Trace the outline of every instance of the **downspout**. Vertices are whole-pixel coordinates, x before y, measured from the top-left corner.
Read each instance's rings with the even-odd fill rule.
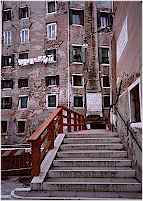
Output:
[[[68,17],[68,32],[67,47],[67,56],[68,54],[67,58],[68,56],[67,61],[67,66],[68,70],[67,68],[68,72],[68,108],[70,108],[70,71],[69,64],[70,66],[69,59],[69,55],[70,57],[69,53],[70,47],[69,49],[69,44],[70,34],[69,36],[70,32],[69,27],[70,29],[69,22],[69,6],[70,2],[68,2],[68,9],[67,13]]]

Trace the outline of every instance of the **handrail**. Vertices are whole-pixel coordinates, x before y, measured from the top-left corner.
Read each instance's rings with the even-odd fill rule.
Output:
[[[74,130],[74,131],[86,129],[86,127],[84,115],[81,114],[77,112],[72,111],[72,110],[67,108],[63,106],[58,106],[58,107],[53,113],[49,115],[49,118],[42,123],[33,133],[29,138],[27,143],[31,143],[32,159],[32,176],[38,176],[40,172],[40,167],[41,163],[45,156],[48,150],[53,149],[54,147],[54,141],[56,137],[57,134],[63,133],[63,129],[66,125],[68,133],[69,132],[71,132],[73,126]],[[65,123],[64,119],[68,120]],[[64,113],[65,111],[67,114],[66,116]]]
[[[131,134],[131,135],[135,141],[141,151],[142,151],[142,148],[136,139],[133,132],[132,131],[129,124],[125,121],[120,113],[116,107],[114,107],[116,112],[118,113],[121,119],[124,123],[124,124],[127,128],[128,130]]]

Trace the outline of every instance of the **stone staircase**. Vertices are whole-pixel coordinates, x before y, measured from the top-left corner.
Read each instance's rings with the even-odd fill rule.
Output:
[[[126,150],[125,150],[117,133],[110,132],[105,130],[88,130],[84,131],[80,131],[72,133],[67,133],[60,147],[49,171],[46,177],[42,187],[44,191],[48,191],[48,195],[54,197],[62,197],[70,199],[101,198],[141,198],[141,183],[137,180],[135,176],[136,172],[132,167],[132,162],[128,159]]]

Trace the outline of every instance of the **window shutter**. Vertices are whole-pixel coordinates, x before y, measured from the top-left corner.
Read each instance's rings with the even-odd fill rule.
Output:
[[[83,46],[81,49],[81,58],[83,63],[85,63],[85,48]]]
[[[101,17],[100,12],[99,11],[97,14],[97,23],[98,29],[101,25],[100,17]]]
[[[15,64],[14,59],[15,55],[13,53],[11,57],[12,61],[11,59],[11,65],[14,66],[14,62]]]
[[[70,10],[69,13],[69,24],[72,25],[72,10]]]
[[[22,10],[23,9],[19,8],[19,19],[23,18],[22,17]]]
[[[73,48],[74,47],[70,46],[69,53],[70,59],[70,63],[74,62],[73,61]]]
[[[108,17],[109,26],[112,28],[113,22],[113,18],[112,14],[109,14]]]
[[[59,75],[56,75],[56,85],[59,86]]]
[[[27,16],[25,17],[29,17],[29,12],[28,7],[24,8],[26,9]]]
[[[99,64],[103,63],[102,62],[102,48],[99,47],[98,53],[99,55],[98,54],[99,60]]]
[[[85,11],[81,10],[80,15],[81,21],[81,25],[85,26],[84,25],[84,12]]]

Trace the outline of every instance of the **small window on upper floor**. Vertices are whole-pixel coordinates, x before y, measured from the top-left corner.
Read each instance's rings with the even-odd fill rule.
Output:
[[[56,49],[50,49],[45,51],[46,57],[48,57],[48,63],[52,63],[56,62]]]
[[[18,88],[27,87],[28,87],[28,79],[22,78],[24,79],[19,79],[18,82]]]
[[[99,63],[102,64],[109,64],[109,48],[99,48]]]
[[[6,133],[7,131],[7,121],[1,121],[1,131],[2,133]]]
[[[46,97],[46,102],[47,108],[53,108],[57,107],[58,103],[57,99],[57,95],[53,94],[48,94]]]
[[[19,109],[22,109],[27,108],[28,100],[28,96],[22,96],[20,97],[19,98]]]
[[[85,59],[84,55],[85,56],[84,50],[85,50],[82,46],[78,46],[74,45],[76,46],[73,45],[70,50],[70,58],[71,64],[73,62],[84,63],[84,57]]]
[[[55,23],[49,23],[51,24],[47,24],[47,36],[48,40],[56,40],[57,34],[57,24]]]
[[[17,132],[20,133],[24,133],[25,131],[25,121],[18,121],[17,124]]]
[[[13,80],[1,80],[1,88],[4,89],[9,88],[13,88]]]
[[[79,25],[84,25],[84,11],[82,10],[75,10],[71,9],[70,12],[70,25],[74,24]]]
[[[20,53],[19,55],[19,59],[28,59],[28,53]]]
[[[98,12],[97,15],[97,24],[98,28],[103,29],[107,27],[111,29],[112,29],[113,19],[112,14],[111,13],[103,12]]]
[[[12,32],[10,31],[5,31],[3,34],[3,40],[4,38],[3,42],[5,46],[11,46],[12,40]]]
[[[20,41],[21,43],[25,43],[29,42],[29,29],[22,29],[20,32]]]
[[[2,18],[3,16],[3,21],[7,21],[11,20],[11,9],[5,9],[7,10],[3,10],[3,15]]]
[[[14,66],[14,53],[13,55],[7,56],[2,56],[2,67],[9,66]]]
[[[3,109],[11,109],[12,107],[12,97],[2,97],[1,103],[2,105],[1,104],[2,108]]]
[[[28,18],[29,16],[29,10],[27,6],[24,7],[20,8],[19,9],[19,19]]]
[[[105,76],[104,74],[103,79],[103,87],[110,87],[109,76]]]
[[[110,96],[103,96],[103,102],[104,108],[111,106],[110,105]]]
[[[50,86],[54,85],[58,86],[59,84],[59,75],[55,75],[57,76],[48,76],[45,78],[46,84],[46,86]]]
[[[50,13],[55,13],[56,11],[56,1],[47,1],[47,11],[48,15]]]
[[[73,75],[72,78],[72,86],[77,87],[82,87],[83,85],[83,76],[81,75]]]
[[[74,107],[83,107],[83,96],[74,96]]]

